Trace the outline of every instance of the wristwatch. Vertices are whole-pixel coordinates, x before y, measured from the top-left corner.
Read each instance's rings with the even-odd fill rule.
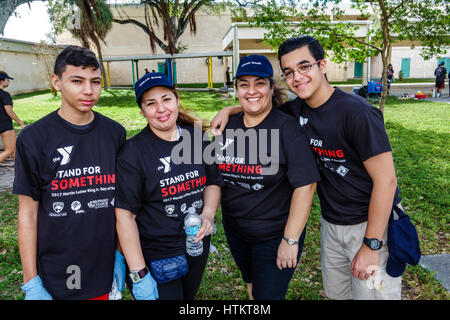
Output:
[[[365,237],[364,236],[363,243],[366,244],[370,249],[374,250],[378,250],[382,247],[383,243],[384,242],[375,238],[371,238],[369,239]]]
[[[146,275],[149,271],[148,271],[147,267],[142,268],[144,269],[136,270],[131,270],[129,275],[133,283],[136,283],[142,280]]]
[[[290,239],[284,236],[283,235],[283,240],[284,240],[290,245],[298,245],[299,243],[299,241],[297,240]]]

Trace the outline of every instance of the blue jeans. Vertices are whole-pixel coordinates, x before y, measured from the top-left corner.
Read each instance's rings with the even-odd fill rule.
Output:
[[[285,268],[279,270],[276,263],[278,250],[282,237],[259,243],[251,243],[244,241],[229,230],[225,229],[225,233],[231,253],[242,275],[243,281],[247,283],[252,283],[252,295],[255,300],[284,300],[286,295],[289,283],[296,268]],[[299,247],[297,259],[297,264],[300,259],[306,234],[306,225],[299,240]]]

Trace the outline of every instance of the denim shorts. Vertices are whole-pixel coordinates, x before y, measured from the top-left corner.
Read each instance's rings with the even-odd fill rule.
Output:
[[[252,295],[255,300],[284,300],[286,295],[289,283],[296,268],[285,268],[279,270],[276,263],[277,258],[278,248],[282,239],[282,235],[274,239],[268,241],[257,243],[250,243],[241,239],[235,234],[229,230],[225,229],[228,244],[232,255],[242,275],[243,281],[247,283],[252,283]],[[297,264],[300,259],[306,232],[306,225],[299,241],[299,247],[297,259]]]

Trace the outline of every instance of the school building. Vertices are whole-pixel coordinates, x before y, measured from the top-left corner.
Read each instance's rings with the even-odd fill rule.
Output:
[[[275,79],[282,80],[276,52],[263,42],[265,30],[263,28],[251,27],[247,22],[233,22],[231,13],[227,12],[216,14],[205,9],[196,13],[197,33],[192,35],[188,26],[180,39],[179,45],[185,48],[173,61],[174,81],[180,84],[203,83],[225,83],[225,69],[235,70],[240,57],[252,54],[262,54],[267,56],[274,66]],[[135,24],[114,24],[102,45],[103,58],[108,61],[105,65],[108,71],[108,81],[112,87],[129,87],[147,71],[165,71],[168,67],[165,53],[156,45],[156,53],[152,52],[147,34]],[[0,68],[9,70],[21,80],[11,82],[11,92],[23,92],[44,89],[47,85],[45,72],[47,68],[42,54],[36,54],[38,44],[0,38]],[[394,44],[391,62],[395,72],[394,76],[398,79],[400,70],[404,78],[434,78],[434,71],[439,61],[443,59],[450,70],[450,49],[443,58],[425,61],[420,55],[421,47],[416,46],[411,50],[411,43],[405,41]],[[353,61],[338,64],[328,61],[327,76],[330,81],[344,81],[355,78],[359,79],[380,78],[382,73],[381,56],[369,58],[364,64]],[[114,17],[118,19],[132,18],[146,24],[144,5],[125,5],[117,8],[112,8]],[[357,12],[349,9],[346,20],[359,26],[360,37],[364,37],[371,22],[370,20],[361,20]],[[54,47],[60,50],[66,45],[80,43],[67,32],[55,38],[58,45]],[[159,36],[163,38],[162,30],[156,29]],[[95,45],[90,48],[96,53]],[[48,60],[49,54],[45,54]]]
[[[215,56],[211,58],[212,66],[212,82],[223,83],[225,79],[225,71],[227,67],[234,71],[237,65],[233,63],[243,56],[253,54],[262,54],[267,56],[274,66],[275,78],[280,79],[281,73],[276,53],[267,45],[263,43],[264,29],[250,26],[247,22],[233,22],[231,13],[227,12],[216,14],[206,10],[202,10],[196,14],[197,34],[191,34],[188,27],[180,39],[181,45],[187,47],[181,54],[186,55],[204,53],[228,52],[232,56]],[[154,56],[159,57],[165,53],[158,47],[156,54],[152,53],[147,34],[134,24],[122,24],[114,23],[112,29],[106,39],[106,45],[102,46],[103,56],[107,58]],[[434,71],[440,59],[433,59],[426,61],[420,56],[421,46],[416,46],[411,50],[411,42],[404,41],[395,44],[392,50],[392,57],[391,62],[395,72],[394,78],[398,78],[401,70],[403,78],[434,78]],[[167,68],[165,58],[156,60],[120,61],[113,61],[108,63],[112,86],[128,86],[147,70],[163,71]],[[380,78],[382,73],[381,55],[369,59],[364,63],[353,61],[338,64],[328,61],[327,76],[330,81],[344,81],[354,78]],[[190,59],[186,58],[173,60],[174,80],[178,83],[208,83],[208,57]],[[128,17],[145,23],[144,7],[140,5],[128,5],[113,9],[114,16],[120,20]],[[360,19],[358,11],[347,7],[345,19],[359,26],[359,34],[364,37],[372,21]],[[75,40],[67,33],[57,38],[57,44],[77,44]],[[450,49],[443,58],[449,68],[450,66]],[[159,29],[159,34],[162,39],[162,33]]]

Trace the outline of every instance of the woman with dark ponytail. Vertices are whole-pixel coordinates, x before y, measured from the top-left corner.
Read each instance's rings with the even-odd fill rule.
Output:
[[[164,73],[151,72],[146,74],[137,81],[135,88],[136,100],[142,115],[148,120],[148,125],[137,135],[127,140],[118,157],[116,176],[116,196],[115,201],[118,238],[131,274],[126,281],[136,300],[168,299],[173,300],[193,300],[199,288],[208,257],[211,234],[213,230],[213,222],[220,196],[220,177],[215,164],[208,165],[191,151],[198,145],[205,149],[207,142],[202,142],[204,123],[180,107],[178,93]],[[186,251],[186,238],[184,230],[184,219],[188,211],[195,211],[200,215],[201,225],[195,243],[203,241],[203,253],[197,256],[189,256]],[[191,157],[180,162],[175,161],[172,151],[181,141],[192,150],[187,150]]]

